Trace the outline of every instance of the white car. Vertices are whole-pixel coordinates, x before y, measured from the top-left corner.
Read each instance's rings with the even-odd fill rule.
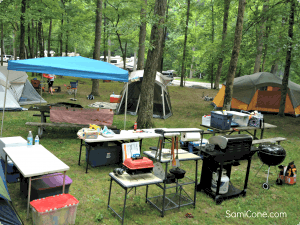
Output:
[[[4,55],[3,58],[3,62],[7,62],[13,58],[12,55]],[[1,61],[1,57],[0,55],[0,59]]]

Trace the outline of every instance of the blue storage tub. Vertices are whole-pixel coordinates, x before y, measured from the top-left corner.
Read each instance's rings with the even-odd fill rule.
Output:
[[[14,183],[19,182],[20,176],[20,174],[18,170],[14,165],[13,163],[8,163],[7,166],[7,182],[10,183]],[[0,163],[2,167],[4,174],[5,172],[5,160],[1,159],[0,158]]]
[[[109,142],[105,142],[107,143],[102,143],[102,145],[98,143],[97,144],[89,143],[89,147],[86,143],[87,147],[91,148],[89,155],[89,162],[88,162],[92,167],[108,165],[114,164],[118,164],[122,162],[122,150],[121,143]],[[88,152],[86,148],[86,162],[88,157]],[[114,146],[109,146],[108,144],[112,145]]]
[[[189,152],[193,153],[195,151],[199,151],[200,149],[200,141],[196,141],[192,142],[189,142],[188,144],[188,148]],[[201,145],[204,149],[205,145],[209,142],[208,141],[207,139],[203,139],[202,141],[202,145]]]
[[[233,115],[228,113],[229,114],[225,115],[220,111],[211,111],[211,127],[214,127],[223,130],[229,130],[231,127],[232,119]]]

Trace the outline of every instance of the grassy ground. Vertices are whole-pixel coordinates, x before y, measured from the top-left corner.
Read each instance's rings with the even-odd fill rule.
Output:
[[[291,186],[286,185],[280,186],[273,185],[269,190],[262,190],[262,183],[266,182],[266,172],[268,168],[265,164],[255,178],[256,172],[261,165],[258,155],[254,155],[251,166],[247,192],[247,196],[225,201],[220,205],[216,205],[212,199],[202,192],[197,192],[196,208],[189,206],[167,211],[163,218],[151,205],[145,203],[145,187],[137,188],[136,195],[133,190],[128,196],[125,218],[125,224],[240,224],[299,224],[300,220],[300,201],[298,184]],[[82,159],[82,164],[78,167],[78,161],[80,142],[76,135],[77,129],[55,128],[47,128],[40,143],[68,165],[71,169],[66,173],[73,181],[69,193],[76,197],[80,202],[77,211],[76,224],[82,225],[99,224],[115,225],[121,222],[107,207],[110,179],[108,173],[121,165],[104,166],[90,169],[88,174],[85,173],[85,150]],[[173,111],[173,116],[166,120],[155,119],[155,126],[171,128],[200,127],[202,115],[209,114],[213,108],[210,104],[202,99],[203,94],[215,97],[217,90],[184,88],[173,86],[169,88]],[[281,118],[271,114],[265,114],[265,121],[278,126],[278,128],[266,131],[264,137],[274,137],[281,136],[289,139],[281,144],[287,150],[287,156],[283,164],[287,165],[290,161],[295,161],[296,166],[300,167],[300,148],[299,131],[300,119],[288,116]],[[35,112],[24,111],[20,112],[5,112],[3,137],[18,136],[27,137],[28,131],[32,130],[34,137],[37,133],[37,127],[24,126],[27,121],[38,122],[39,118],[32,116]],[[112,92],[119,93],[123,87],[123,83],[116,82],[104,83],[100,82],[100,90],[101,96],[92,101],[85,98],[91,91],[91,79],[79,79],[79,84],[76,103],[86,107],[91,103],[100,101],[109,102],[109,96]],[[27,200],[20,193],[19,183],[15,183],[8,186],[14,205],[25,224],[32,224],[32,219],[26,219]],[[50,103],[61,102],[71,102],[63,84],[68,84],[76,78],[56,78],[54,85],[59,85],[62,89],[62,93],[56,93],[52,96],[46,93],[42,96]],[[243,189],[246,166],[246,162],[241,162],[241,166],[232,168],[231,182],[238,187]],[[117,212],[121,213],[123,204],[124,190],[113,182],[113,193],[111,201],[111,205]],[[195,166],[193,162],[182,162],[182,168],[186,170],[189,177],[194,177]],[[157,139],[144,139],[142,151],[148,150],[150,146],[156,146]],[[113,123],[123,130],[124,115],[115,115]],[[137,117],[127,115],[126,129],[131,129]],[[161,195],[161,190],[155,186],[150,186],[149,196]],[[272,185],[275,181],[277,174],[272,166],[269,180]],[[202,161],[199,161],[198,180],[201,174]],[[271,216],[264,218],[256,215],[264,212]],[[192,184],[186,187],[187,193],[192,194]],[[185,218],[185,213],[191,213],[195,218]],[[241,213],[248,212],[248,216],[242,217]]]

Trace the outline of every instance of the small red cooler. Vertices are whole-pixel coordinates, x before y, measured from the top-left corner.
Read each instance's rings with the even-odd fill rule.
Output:
[[[73,196],[69,194],[61,194],[31,201],[30,203],[32,210],[32,217],[34,225],[47,225],[58,224],[62,225],[75,224],[77,208],[79,201]]]
[[[110,103],[120,103],[122,95],[116,95],[112,94],[111,96],[110,94]]]
[[[147,173],[151,173],[154,166],[153,161],[145,157],[135,157],[137,158],[132,157],[132,158],[126,158],[123,164],[126,168],[125,169],[127,173],[132,175],[136,174]]]

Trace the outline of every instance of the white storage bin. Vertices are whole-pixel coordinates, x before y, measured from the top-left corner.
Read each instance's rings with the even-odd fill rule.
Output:
[[[0,138],[0,157],[5,161],[6,154],[3,150],[4,147],[12,147],[23,146],[27,146],[27,141],[23,138],[20,136],[17,136],[13,137],[4,137]],[[11,159],[8,156],[8,163],[12,163]]]
[[[211,125],[211,116],[203,116],[202,119],[202,125],[209,126]]]
[[[240,127],[244,127],[248,126],[249,118],[250,115],[249,114],[233,111],[227,111],[226,110],[227,114],[231,114],[233,115],[232,120],[232,122],[239,124]]]

